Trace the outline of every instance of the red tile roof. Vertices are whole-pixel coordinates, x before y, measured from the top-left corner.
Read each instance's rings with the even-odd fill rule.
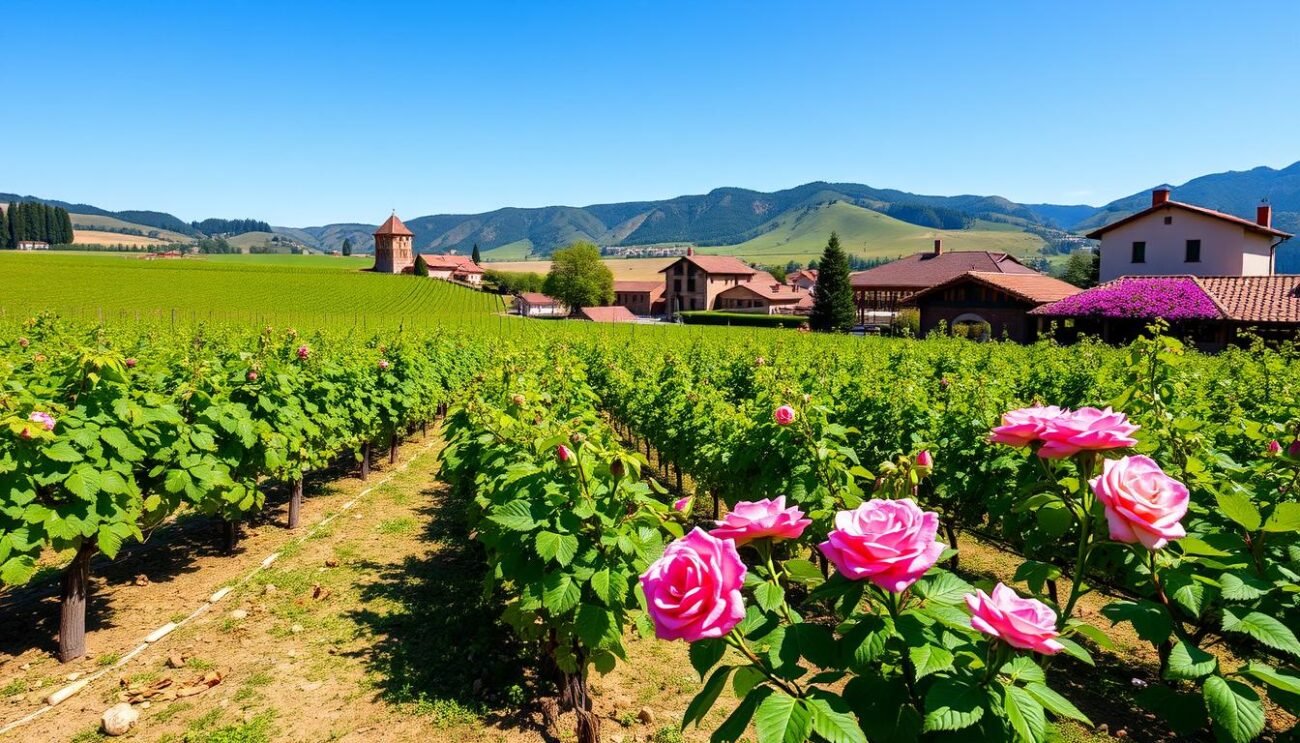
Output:
[[[983,251],[957,251],[938,253],[927,251],[914,254],[871,269],[851,274],[851,284],[854,289],[873,290],[921,290],[943,283],[969,272],[1017,274],[1038,274],[1006,253]]]
[[[533,292],[525,292],[518,295],[519,299],[531,305],[561,305],[562,303],[558,300],[541,293]]]
[[[778,283],[774,281],[750,281],[719,292],[718,297],[733,297],[738,293],[748,293],[772,302],[785,303],[797,303],[802,298],[810,296],[808,292],[800,290],[796,290],[791,286]]]
[[[1233,320],[1250,323],[1285,323],[1300,324],[1300,275],[1276,276],[1227,277],[1202,277],[1197,280]]]
[[[636,322],[636,316],[624,306],[603,306],[601,307],[590,307],[579,309],[578,316],[583,319],[589,321],[610,323],[623,322]]]
[[[1056,301],[1084,291],[1074,285],[1040,273],[1003,273],[970,271],[941,284],[922,290],[903,301],[908,304],[914,303],[918,299],[958,284],[971,281],[998,289],[1031,304],[1042,304]]]
[[[818,274],[818,269],[800,269],[798,271],[788,274],[786,278],[786,283],[792,283],[797,280],[802,278],[814,282],[816,282]]]
[[[656,292],[663,293],[666,284],[662,281],[645,281],[623,280],[615,280],[613,287],[615,292],[635,293],[640,292],[648,292],[652,294]]]
[[[413,234],[394,213],[390,218],[383,223],[373,234],[376,236],[413,236]]]
[[[444,254],[421,254],[430,270],[449,271],[456,271],[468,273],[483,273],[484,271],[467,256]]]
[[[1100,239],[1103,234],[1117,227],[1138,220],[1162,210],[1177,208],[1233,223],[1249,231],[1278,237],[1289,238],[1293,235],[1272,228],[1264,226],[1250,220],[1187,203],[1169,200],[1153,206],[1108,224],[1086,235],[1089,239]]]
[[[686,261],[692,263],[701,270],[710,274],[747,275],[752,275],[758,272],[733,256],[709,255],[700,255],[688,254],[660,270],[660,274],[666,272],[679,261]]]

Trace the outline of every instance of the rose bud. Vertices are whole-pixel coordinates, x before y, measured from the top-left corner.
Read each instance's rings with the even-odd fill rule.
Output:
[[[386,371],[390,367],[390,363],[385,359],[381,359],[378,363],[378,368],[382,371]]]
[[[24,440],[30,440],[32,437],[30,430],[25,427],[19,432],[19,437]]]
[[[614,459],[610,465],[610,469],[611,475],[617,478],[623,478],[626,474],[626,467],[622,459]]]
[[[136,358],[132,357],[125,360],[125,364],[127,368],[135,368],[138,362]]]
[[[585,439],[585,437],[582,433],[576,432],[570,435],[570,441],[575,445],[581,444]]]
[[[1296,458],[1300,458],[1300,439],[1293,441],[1288,448],[1288,456]]]
[[[30,343],[29,339],[21,336],[18,340],[20,347],[25,349],[25,348],[29,347]]]
[[[296,352],[297,356],[300,360],[306,360],[310,354],[310,350],[308,346],[303,345],[298,348]]]
[[[514,394],[511,399],[512,404],[522,407],[526,402],[525,396],[521,394]]]
[[[1281,444],[1275,439],[1270,441],[1267,448],[1267,454],[1273,457],[1281,453]]]
[[[918,467],[928,469],[933,467],[933,458],[931,454],[928,450],[923,450],[916,456],[916,464]]]
[[[562,463],[566,463],[570,461],[574,455],[572,451],[567,447],[563,445],[558,445],[555,450],[557,459]]]
[[[249,382],[255,382],[258,380],[259,376],[258,372],[254,371],[249,371],[246,376],[246,377]]]
[[[693,497],[691,496],[687,496],[677,500],[672,504],[672,508],[679,513],[690,513]]]

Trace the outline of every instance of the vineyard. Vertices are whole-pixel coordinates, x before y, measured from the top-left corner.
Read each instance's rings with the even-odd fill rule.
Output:
[[[334,270],[329,260],[297,257],[291,266],[283,257],[233,256],[226,260],[182,259],[151,261],[109,256],[9,254],[0,255],[0,275],[5,276],[5,291],[0,296],[0,314],[21,316],[34,311],[55,311],[64,316],[88,320],[154,320],[173,324],[205,321],[289,325],[300,327],[338,326],[379,327],[431,321],[447,322],[480,320],[502,310],[501,298],[438,281],[415,281],[411,277],[371,274],[357,270]],[[349,259],[338,259],[353,269],[359,268]]]
[[[445,442],[438,476],[451,488],[439,517],[442,533],[456,535],[458,572],[483,576],[480,608],[493,620],[461,622],[462,643],[484,675],[457,678],[460,699],[491,740],[502,716],[581,743],[643,733],[659,740],[855,741],[1108,739],[1240,741],[1289,738],[1300,708],[1300,500],[1300,358],[1292,348],[1253,347],[1205,357],[1157,334],[1127,348],[836,338],[781,331],[505,323],[307,330],[222,323],[92,322],[42,316],[8,323],[0,341],[0,579],[10,599],[58,575],[58,638],[27,637],[32,647],[57,639],[58,657],[72,662],[83,654],[91,568],[193,516],[221,523],[220,551],[237,552],[242,527],[283,494],[286,528],[301,528],[305,480],[340,471],[363,478],[381,450],[396,463],[402,439],[433,424]],[[645,643],[660,643],[695,672],[666,725],[609,710],[605,681],[644,657]],[[515,673],[493,676],[483,658],[504,658]],[[428,606],[433,614],[470,615],[469,607]]]

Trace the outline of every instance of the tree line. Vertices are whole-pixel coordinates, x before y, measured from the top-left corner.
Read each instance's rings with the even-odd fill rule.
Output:
[[[272,232],[271,226],[267,222],[253,219],[228,219],[211,218],[201,221],[192,222],[191,227],[206,235],[237,235],[252,232]]]
[[[71,245],[74,239],[74,231],[70,216],[66,209],[36,202],[11,203],[6,209],[0,209],[0,249],[15,249],[21,241],[37,241],[55,245]]]

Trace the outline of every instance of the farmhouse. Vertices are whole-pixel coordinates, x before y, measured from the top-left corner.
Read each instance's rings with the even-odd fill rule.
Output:
[[[688,248],[686,254],[660,271],[665,274],[664,302],[669,313],[694,310],[714,310],[718,295],[724,290],[752,280],[758,272],[738,259],[730,256],[704,256],[696,255],[693,248]]]
[[[578,309],[577,317],[583,320],[604,323],[621,323],[636,322],[637,318],[627,307],[613,306],[589,307]]]
[[[786,275],[786,284],[811,292],[816,284],[818,273],[818,269],[802,269]]]
[[[1240,331],[1249,330],[1267,339],[1282,340],[1294,338],[1300,330],[1300,275],[1210,277],[1185,276],[1125,276],[1033,310],[1029,313],[1044,322],[1058,323],[1057,334],[1062,340],[1072,340],[1084,334],[1098,336],[1109,342],[1126,343],[1140,335],[1152,320],[1160,318],[1170,323],[1173,332],[1189,339],[1206,350],[1219,349],[1234,341]]]
[[[48,250],[50,246],[48,242],[32,240],[22,240],[17,242],[15,248],[21,251]]]
[[[1153,190],[1151,207],[1090,232],[1087,237],[1101,241],[1100,280],[1105,282],[1129,275],[1152,276],[1266,276],[1274,274],[1276,246],[1293,236],[1272,227],[1272,207],[1266,203],[1258,206],[1254,221],[1170,199],[1170,188],[1163,187]]]
[[[760,314],[807,314],[811,312],[813,304],[813,298],[810,292],[802,288],[777,282],[769,276],[768,280],[756,279],[724,290],[717,295],[716,309],[725,311],[742,312],[750,312]]]
[[[568,308],[558,300],[541,293],[531,292],[525,292],[516,296],[515,305],[520,316],[537,318],[544,317],[566,317],[569,313]]]
[[[413,245],[414,234],[404,225],[394,212],[373,234],[375,242],[375,262],[371,270],[378,273],[399,274],[411,268],[414,264]]]
[[[619,280],[614,282],[614,305],[625,307],[633,314],[647,316],[656,316],[665,314],[665,303],[663,298],[665,291],[665,281],[641,281]]]
[[[922,252],[867,270],[852,274],[851,282],[860,322],[866,323],[869,313],[882,312],[895,313],[905,300],[921,291],[944,283],[970,272],[1039,275],[1009,254],[985,251],[943,251],[941,240],[935,239],[932,252]]]
[[[1029,312],[1037,307],[1080,293],[1081,289],[1063,281],[1036,272],[1028,274],[971,271],[912,295],[905,303],[917,307],[920,314],[920,329],[922,336],[944,323],[949,329],[967,323],[985,328],[992,338],[1004,338],[1023,343],[1035,341],[1038,335],[1038,321]]]
[[[481,284],[485,271],[475,263],[470,257],[446,254],[421,254],[429,270],[429,277],[466,283],[476,286]]]

